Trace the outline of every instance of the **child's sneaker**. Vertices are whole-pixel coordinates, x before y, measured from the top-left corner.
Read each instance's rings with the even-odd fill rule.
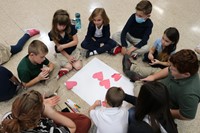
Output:
[[[40,33],[40,31],[36,29],[29,29],[29,31],[28,29],[26,33],[30,35],[30,37],[32,37]]]
[[[97,55],[98,54],[96,50],[92,51],[87,50],[89,51],[86,52],[86,56],[84,57],[89,58],[90,56]]]
[[[85,57],[88,58],[90,57],[90,51],[87,51]]]
[[[65,68],[61,68],[58,73],[57,78],[58,79],[59,79],[63,76],[67,74],[69,71],[69,70]]]
[[[111,52],[114,56],[115,55],[121,52],[122,47],[121,46],[117,46],[111,50]]]
[[[134,82],[139,80],[143,78],[144,78],[144,77],[137,73],[129,70],[127,70],[124,72],[126,76],[130,79],[131,82]]]

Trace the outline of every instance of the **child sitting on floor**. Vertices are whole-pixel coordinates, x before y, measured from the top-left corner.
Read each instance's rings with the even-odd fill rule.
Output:
[[[92,120],[97,128],[97,133],[125,133],[127,132],[128,124],[128,110],[122,108],[121,106],[125,96],[125,94],[122,88],[116,87],[111,87],[107,92],[105,98],[105,107],[101,107],[100,109],[95,109],[96,107],[101,106],[101,101],[99,100],[95,101],[95,103],[91,106],[89,110],[89,114]]]
[[[12,55],[16,54],[22,50],[22,49],[25,44],[29,39],[30,38],[40,33],[40,31],[36,29],[31,29],[27,30],[25,34],[21,37],[17,43],[17,44],[9,46],[5,44],[2,44],[1,42],[0,47],[0,64],[6,63],[9,60]]]
[[[53,40],[55,44],[56,58],[57,61],[62,68],[60,70],[58,74],[58,78],[59,78],[66,74],[71,70],[74,68],[76,70],[78,70],[82,68],[82,62],[80,59],[80,53],[79,49],[77,49],[78,42],[77,31],[75,28],[75,26],[71,24],[71,20],[68,12],[65,10],[59,9],[61,10],[57,10],[54,14],[52,22],[52,28],[50,32],[49,33],[49,37],[52,42]]]
[[[33,40],[35,41],[32,41],[28,48],[28,55],[25,56],[20,62],[17,68],[18,76],[22,83],[24,87],[29,89],[29,88],[44,92],[44,90],[47,95],[49,94],[50,95],[54,93],[59,87],[58,83],[57,82],[56,75],[58,71],[58,67],[56,67],[56,65],[50,61],[45,57],[47,55],[48,51],[48,49],[46,45],[42,42],[38,40]]]
[[[108,52],[110,53],[111,49],[113,49],[117,44],[115,41],[110,38],[110,30],[109,19],[104,9],[102,8],[96,8],[92,13],[90,17],[89,18],[90,23],[89,24],[87,34],[84,40],[81,45],[82,47],[83,48],[88,50],[86,54],[86,58],[87,58],[93,55]]]

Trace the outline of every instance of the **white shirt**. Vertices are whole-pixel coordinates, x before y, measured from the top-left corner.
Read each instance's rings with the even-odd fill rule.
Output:
[[[103,35],[102,31],[103,27],[103,25],[99,28],[96,26],[95,25],[96,29],[94,36],[97,37],[102,37]]]
[[[91,110],[90,112],[90,116],[94,123],[97,127],[97,133],[125,133],[127,132],[128,124],[128,110],[127,110],[123,108],[118,108],[116,107],[112,108],[108,108],[102,107],[99,109]]]

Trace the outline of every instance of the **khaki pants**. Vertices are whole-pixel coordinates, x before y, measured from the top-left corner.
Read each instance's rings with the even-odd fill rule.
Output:
[[[56,64],[55,63],[54,69],[50,74],[49,79],[45,81],[42,81],[29,88],[26,89],[30,90],[34,90],[39,91],[43,96],[45,93],[45,97],[46,95],[47,97],[53,94],[58,90],[60,86],[57,81],[57,76],[60,69],[60,67]]]
[[[134,86],[134,93],[133,91],[134,95],[134,96],[138,97],[141,87],[143,84],[143,82],[141,81],[135,81]]]
[[[134,62],[131,66],[130,70],[139,74],[144,77],[146,77],[160,71],[162,69],[160,68],[156,68],[149,66],[143,66],[138,64],[134,64]]]
[[[11,51],[10,53],[11,47],[10,46],[0,43],[0,64],[2,64],[6,62],[10,59],[11,55]]]
[[[60,53],[56,53],[55,56],[56,61],[58,62],[61,67],[63,67],[67,65],[68,62],[69,64],[69,62],[65,56],[64,56]],[[79,60],[81,56],[80,50],[77,48],[71,53],[71,57],[72,56],[76,59],[74,60]]]
[[[128,32],[126,36],[126,41],[128,45],[127,48],[131,48],[130,47],[135,45],[139,43],[141,40],[142,39],[132,37]],[[145,45],[139,49],[138,49],[135,51],[131,53],[133,54],[138,53],[136,54],[141,55],[148,52],[149,50],[149,46],[147,45]],[[121,42],[121,32],[118,32],[112,35],[112,39],[115,40],[119,45],[123,44]]]

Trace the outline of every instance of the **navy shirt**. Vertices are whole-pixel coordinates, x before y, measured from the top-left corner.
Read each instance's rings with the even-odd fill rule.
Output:
[[[96,37],[94,36],[95,34],[96,28],[95,24],[91,21],[88,26],[88,29],[87,34],[85,38],[85,40],[87,40],[89,42],[93,42],[92,36],[94,38],[98,38],[96,41],[99,43],[105,43],[109,41],[110,39],[110,25],[109,24],[107,25],[103,25],[102,31],[102,35],[104,36],[100,37]]]
[[[17,86],[13,84],[14,83],[9,80],[11,79],[13,75],[12,72],[9,71],[9,70],[2,66],[0,66],[0,101],[8,100],[12,98],[16,93],[16,90]]]
[[[66,32],[65,33],[64,37],[63,38],[60,34],[58,37],[60,39],[58,43],[61,44],[65,44],[70,42],[74,40],[73,39],[72,37],[77,33],[77,30],[76,30],[74,25],[71,25],[71,29],[70,33],[69,33],[71,37],[68,36]],[[76,48],[77,46],[78,45],[70,47],[69,48],[65,48],[64,51],[70,55]],[[51,34],[51,32],[48,33],[48,34],[51,41],[53,41]],[[55,49],[56,53],[61,53],[57,50],[57,46],[55,46]]]
[[[122,31],[121,36],[121,40],[122,46],[127,47],[128,45],[126,41],[126,34],[129,33],[132,37],[141,39],[141,40],[137,45],[136,43],[135,47],[140,48],[145,45],[146,45],[150,35],[152,31],[153,25],[152,21],[148,18],[145,22],[141,23],[137,23],[135,19],[135,14],[132,14],[128,20]]]

